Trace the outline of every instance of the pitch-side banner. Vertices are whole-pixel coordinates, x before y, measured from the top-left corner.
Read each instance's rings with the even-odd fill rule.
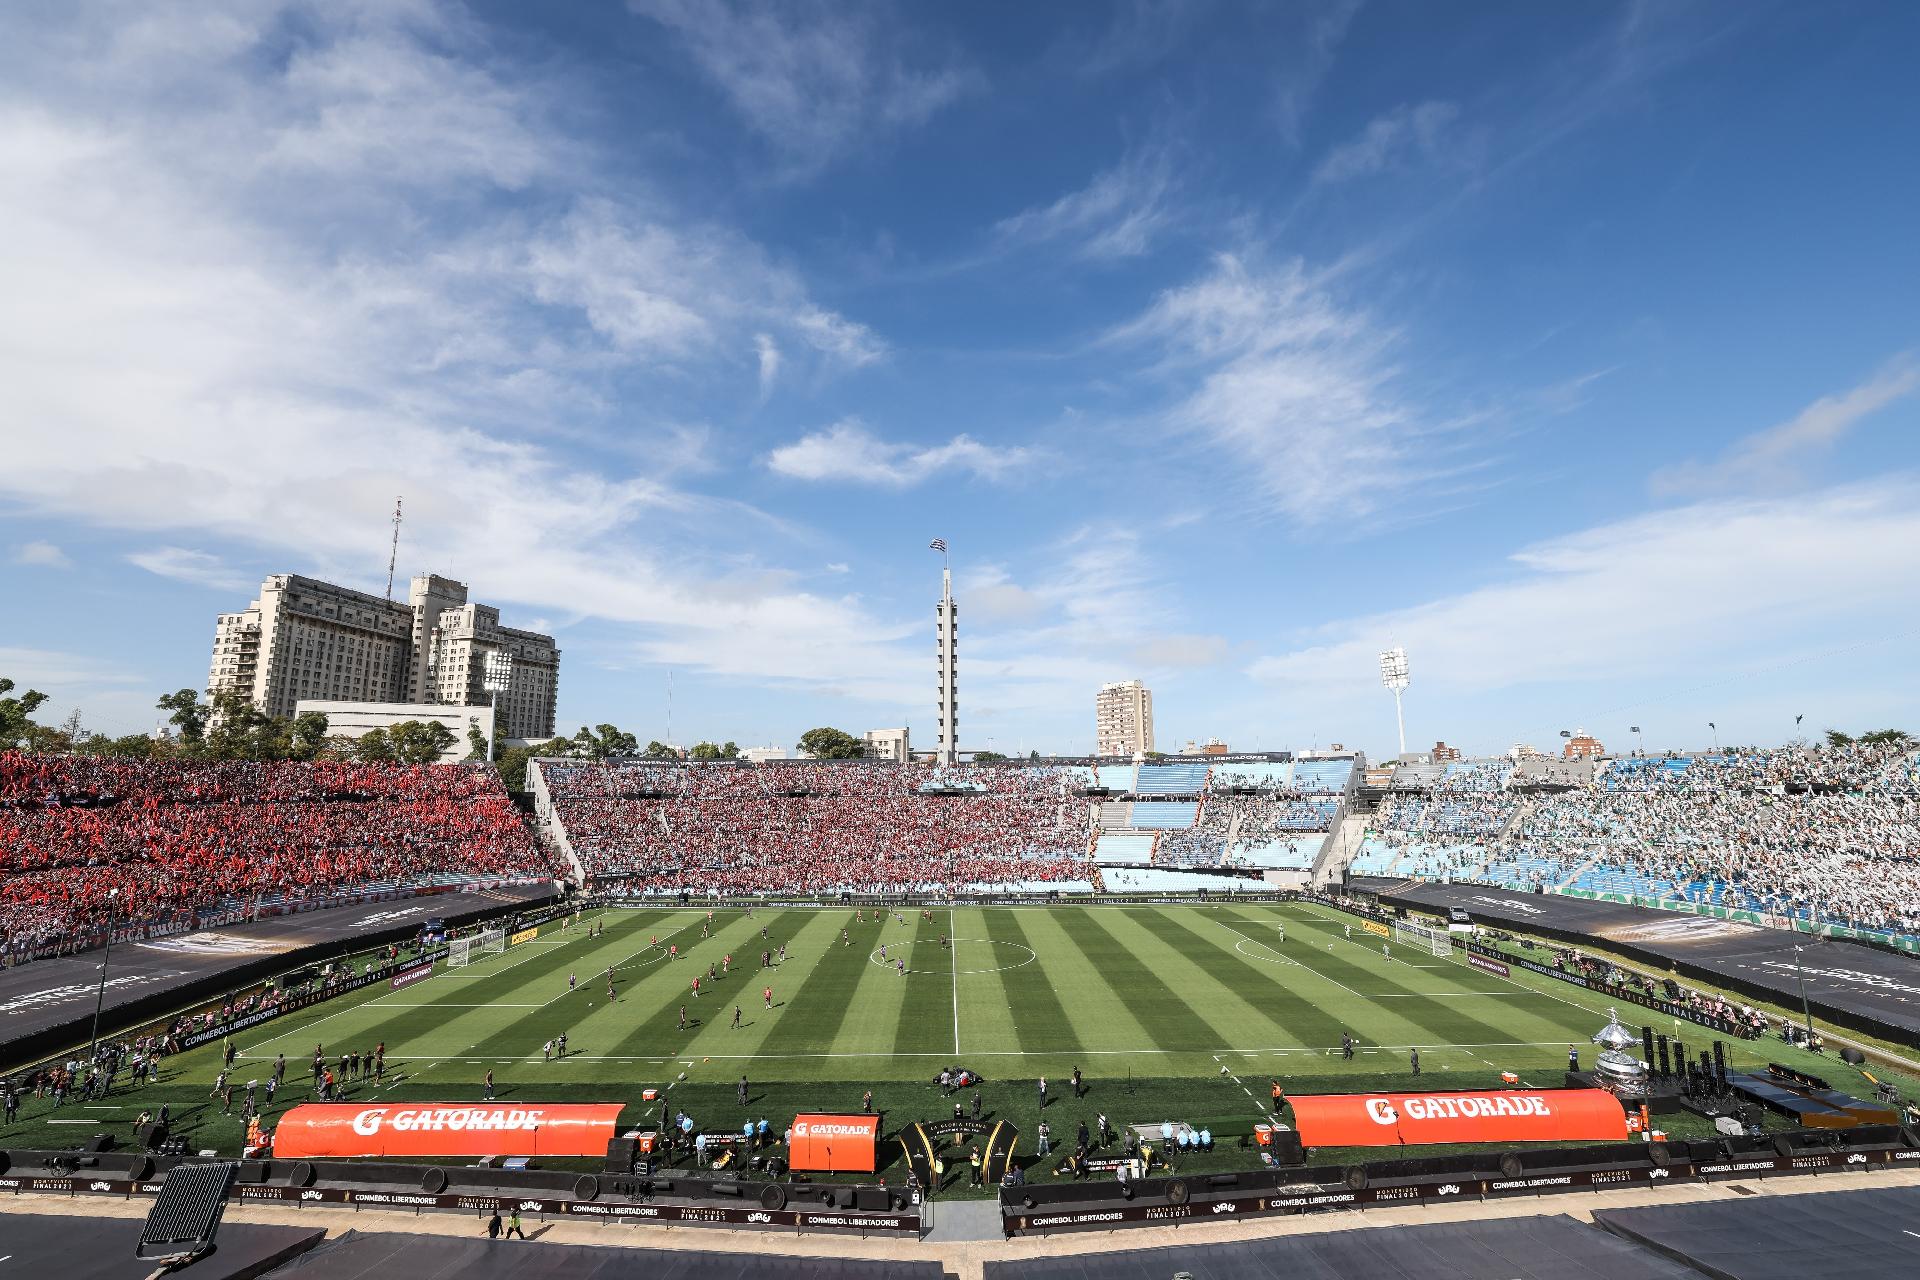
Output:
[[[298,1105],[283,1115],[273,1134],[273,1154],[280,1158],[451,1156],[605,1156],[608,1142],[615,1137],[622,1104],[526,1104],[514,1106],[461,1103],[435,1103],[372,1105],[323,1103]]]
[[[1291,1098],[1298,1133],[1307,1147],[1388,1146],[1458,1143],[1564,1141],[1625,1141],[1628,1136],[1624,1110],[1615,1096],[1599,1089],[1348,1095],[1296,1095]]]
[[[792,1132],[791,1167],[797,1170],[837,1172],[873,1172],[875,1168],[875,1147],[879,1124],[878,1117],[863,1115],[802,1115],[795,1116]]]

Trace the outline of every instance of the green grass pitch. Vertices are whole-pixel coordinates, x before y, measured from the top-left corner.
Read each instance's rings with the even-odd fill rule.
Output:
[[[1020,1126],[1024,1155],[1039,1117],[1037,1078],[1048,1077],[1055,1148],[1103,1111],[1113,1124],[1250,1120],[1266,1112],[1272,1078],[1294,1093],[1413,1087],[1496,1087],[1504,1070],[1536,1086],[1560,1086],[1570,1043],[1591,1063],[1589,1036],[1606,1021],[1604,997],[1519,970],[1508,980],[1414,947],[1384,943],[1352,918],[1308,903],[1083,907],[900,908],[859,924],[852,909],[771,907],[713,913],[685,908],[604,909],[567,928],[552,922],[532,941],[396,991],[382,985],[240,1033],[233,1081],[264,1080],[277,1053],[288,1058],[287,1080],[268,1116],[306,1099],[311,1056],[387,1047],[387,1081],[349,1084],[347,1100],[471,1100],[490,1069],[503,1101],[630,1101],[629,1123],[653,1116],[640,1091],[654,1086],[708,1129],[764,1118],[782,1129],[796,1110],[856,1110],[867,1087],[889,1124],[951,1116],[952,1103],[930,1082],[943,1066],[961,1064],[983,1075],[982,1110]],[[237,1153],[242,1129],[208,1094],[220,1067],[218,1044],[169,1059],[159,1085],[117,1091],[101,1108],[31,1099],[0,1145],[69,1145],[101,1129],[128,1137],[137,1112],[168,1103],[194,1148]],[[1731,1047],[1740,1066],[1796,1054],[1773,1041]],[[1195,1167],[1245,1167],[1253,1157],[1225,1144]],[[543,1061],[542,1043],[566,1032],[565,1059]],[[1078,1066],[1089,1087],[1085,1099],[1069,1097],[1068,1076]],[[1676,1032],[1698,1048],[1712,1036],[1689,1023]],[[763,970],[759,953],[785,944],[786,958]],[[1338,1050],[1344,1030],[1361,1044],[1351,1063]],[[747,1108],[735,1100],[741,1075],[751,1084]],[[1423,1075],[1413,1079],[1409,1051],[1418,1047]],[[1621,1017],[1635,1027],[1644,1011],[1628,1006]],[[617,998],[605,998],[611,965]]]

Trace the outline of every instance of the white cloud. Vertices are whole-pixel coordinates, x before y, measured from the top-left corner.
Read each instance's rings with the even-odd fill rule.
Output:
[[[1378,328],[1365,313],[1344,306],[1310,279],[1297,259],[1272,267],[1224,253],[1198,281],[1162,293],[1144,314],[1109,336],[1114,344],[1157,344],[1166,354],[1152,372],[1178,391],[1178,398],[1164,416],[1165,426],[1211,443],[1224,460],[1222,492],[1251,493],[1258,513],[1275,512],[1302,526],[1367,518],[1417,480],[1430,495],[1443,487],[1456,462],[1440,432],[1397,395],[1388,350],[1393,335]]]
[[[873,15],[837,7],[776,5],[718,0],[629,0],[630,9],[675,33],[703,75],[716,86],[742,121],[776,147],[788,175],[809,174],[883,132],[917,125],[982,84],[978,73],[942,58],[913,64],[902,42]]]
[[[1661,470],[1652,478],[1655,492],[1672,495],[1690,495],[1719,490],[1780,488],[1806,482],[1811,468],[1862,420],[1920,390],[1920,362],[1909,352],[1896,357],[1859,385],[1839,394],[1822,397],[1790,420],[1745,437],[1714,462],[1682,464]]]
[[[156,575],[192,585],[225,591],[244,590],[249,584],[244,576],[232,570],[217,556],[194,550],[171,546],[161,546],[128,555],[127,560],[136,566]]]
[[[1362,0],[1330,0],[1316,9],[1313,5],[1303,6],[1297,14],[1305,25],[1298,38],[1273,51],[1275,74],[1274,118],[1281,136],[1290,145],[1298,145],[1312,103],[1326,77]]]
[[[59,546],[50,542],[36,540],[20,545],[13,553],[12,562],[20,566],[61,569],[72,568],[72,561]]]
[[[1374,175],[1412,159],[1431,164],[1441,158],[1443,135],[1460,113],[1456,103],[1429,100],[1414,106],[1402,106],[1372,120],[1358,136],[1332,149],[1315,170],[1314,181],[1324,184],[1333,184]]]
[[[385,516],[397,492],[408,501],[402,568],[456,572],[487,600],[700,634],[753,634],[768,670],[786,645],[831,647],[838,636],[887,633],[857,599],[814,596],[759,561],[761,541],[734,550],[686,536],[690,514],[706,529],[765,528],[737,503],[681,492],[654,462],[698,443],[673,421],[612,421],[602,383],[675,392],[693,375],[752,378],[761,332],[836,368],[872,362],[884,348],[866,328],[817,305],[798,276],[741,235],[683,217],[645,192],[609,194],[605,174],[568,168],[574,147],[528,103],[566,100],[564,83],[528,84],[490,61],[461,18],[423,0],[406,9],[316,6],[52,11],[0,47],[0,270],[12,305],[0,310],[0,380],[8,389],[9,454],[0,472],[0,498],[25,513],[139,531],[158,544],[135,561],[149,570],[225,587],[240,580],[186,547],[238,545],[376,589],[386,562]],[[552,446],[599,431],[638,460],[626,470]],[[540,201],[500,198],[538,178]],[[857,670],[868,655],[840,648],[841,670]],[[298,58],[274,55],[294,26]],[[422,119],[420,94],[450,95]],[[368,61],[360,73],[333,53]]]
[[[1229,651],[1228,641],[1223,636],[1206,634],[1169,634],[1149,637],[1135,649],[1135,660],[1146,668],[1194,668],[1215,666],[1225,661]]]
[[[1061,197],[1049,205],[1025,210],[998,223],[994,231],[1004,245],[1029,245],[1068,240],[1080,256],[1092,259],[1134,258],[1147,252],[1175,217],[1168,205],[1173,186],[1172,157],[1166,145],[1156,143],[1129,151],[1117,166],[1096,175],[1086,187]]]
[[[1920,626],[1920,597],[1913,590],[1912,548],[1920,545],[1920,478],[1907,474],[1883,482],[1779,499],[1717,501],[1651,513],[1525,547],[1513,555],[1504,580],[1409,608],[1343,620],[1302,634],[1292,647],[1253,662],[1250,673],[1275,687],[1280,704],[1303,722],[1351,726],[1354,708],[1379,703],[1376,654],[1393,642],[1405,645],[1414,666],[1415,693],[1434,719],[1472,719],[1495,691],[1515,691],[1535,718],[1511,720],[1503,732],[1521,732],[1554,718],[1577,719],[1607,708],[1566,706],[1575,689],[1628,705],[1667,687],[1677,674],[1724,673],[1728,679],[1803,655],[1836,635],[1872,637]],[[1821,679],[1838,696],[1848,681],[1836,668]]]
[[[1012,475],[1037,460],[1036,451],[1022,446],[990,446],[962,433],[944,444],[924,446],[881,440],[856,419],[847,419],[770,452],[766,464],[777,473],[801,480],[860,483],[905,488],[942,473],[968,473],[991,481]]]
[[[778,375],[781,362],[781,354],[778,346],[770,335],[761,333],[755,335],[755,346],[757,355],[760,399],[763,403],[769,398]]]

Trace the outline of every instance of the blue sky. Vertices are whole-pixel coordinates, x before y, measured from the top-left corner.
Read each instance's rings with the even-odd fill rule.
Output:
[[[109,731],[148,728],[158,692],[204,682],[214,613],[244,605],[265,573],[293,570],[380,590],[393,496],[407,499],[400,571],[447,573],[564,646],[561,718],[666,736],[666,673],[674,672],[674,737],[788,744],[811,725],[932,727],[935,535],[950,541],[961,602],[963,747],[1086,752],[1097,684],[1138,675],[1154,687],[1161,747],[1215,735],[1236,747],[1395,746],[1374,655],[1395,641],[1410,650],[1409,739],[1492,751],[1584,726],[1618,747],[1640,723],[1650,745],[1779,740],[1804,727],[1920,726],[1912,659],[1920,631],[1920,257],[1913,5],[1416,3],[999,5],[232,3],[22,4],[0,17],[0,669]]]

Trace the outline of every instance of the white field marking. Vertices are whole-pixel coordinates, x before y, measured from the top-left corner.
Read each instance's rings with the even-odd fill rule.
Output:
[[[950,906],[950,925],[949,936],[951,943],[949,950],[952,973],[952,989],[954,1040],[954,1054],[957,1059],[961,1053],[958,1004],[958,986],[957,949],[958,945],[957,928],[954,909]]]
[[[1312,973],[1335,986],[1364,1001],[1372,998],[1361,993],[1331,977],[1322,973],[1303,961],[1293,960],[1292,963]],[[1238,937],[1246,938],[1246,936],[1223,921],[1213,921]]]
[[[1266,943],[1243,936],[1235,945],[1235,950],[1254,959],[1268,963],[1299,967],[1303,967],[1291,959],[1277,953],[1277,949]],[[1276,951],[1276,955],[1268,956],[1245,950],[1248,944],[1271,951]]]
[[[985,974],[999,972],[1021,967],[1035,962],[1037,956],[1033,949],[1025,944],[989,939],[950,939],[954,944],[963,941],[1018,948],[1027,952],[1027,958],[1016,963],[987,969],[956,970],[956,974]],[[879,959],[880,947],[870,953],[869,962],[885,970],[892,970],[895,964],[892,960]],[[906,976],[927,976],[923,972],[909,969]]]
[[[400,994],[399,990],[380,995],[334,1012],[314,1021],[284,1032],[279,1035],[256,1044],[255,1049],[263,1049],[280,1043],[296,1035],[303,1035],[310,1030],[343,1015],[361,1010],[377,1004],[383,1004],[394,996]],[[526,954],[484,974],[461,975],[480,977],[494,977],[540,954],[523,945]],[[428,982],[445,978],[453,971],[444,967],[440,972],[424,980]],[[397,1005],[392,1007],[410,1007]],[[242,1056],[257,1056],[251,1054]]]
[[[1550,987],[1534,988],[1509,975],[1505,980],[1518,990],[1531,992],[1599,1017],[1599,1011],[1564,996]],[[1321,907],[1316,904],[1305,904],[1318,914],[1320,918],[1332,921],[1337,919],[1338,914],[1331,909]],[[1458,966],[1469,967],[1464,957],[1465,951],[1453,952],[1453,963]],[[1554,979],[1546,979],[1555,985],[1565,985]],[[1499,974],[1489,974],[1495,978],[1500,978]]]
[[[470,1003],[436,1002],[414,1003],[382,1003],[382,1007],[394,1009],[403,1008],[536,1008],[545,1007],[540,1003],[510,1003],[492,1002]],[[368,1000],[368,1005],[375,1002]]]
[[[54,1125],[85,1125],[98,1123],[96,1121],[87,1119],[56,1119],[48,1118],[43,1123]]]
[[[1455,991],[1390,993],[1369,997],[1373,999],[1416,998],[1438,1000],[1472,996],[1510,999],[1530,995],[1545,995],[1545,993],[1523,988],[1519,990],[1480,992],[1461,992]]]
[[[1238,1054],[1253,1056],[1276,1056],[1292,1054],[1322,1054],[1337,1051],[1337,1046],[1270,1049],[1252,1049],[1237,1047],[1181,1049],[1162,1048],[1093,1050],[999,1051],[969,1051],[968,1057],[1027,1057],[1058,1058],[1110,1056],[1118,1055],[1207,1056]],[[862,1052],[771,1054],[707,1054],[710,1059],[725,1061],[781,1061],[867,1059],[943,1059],[951,1056],[947,1051],[907,1053],[874,1051]],[[1527,1048],[1564,1046],[1564,1039],[1545,1042],[1508,1042],[1480,1045],[1403,1045],[1366,1048],[1361,1052],[1402,1051],[1419,1048],[1424,1052],[1486,1048]],[[654,1057],[569,1053],[567,1062],[662,1062]],[[495,1059],[472,1058],[451,1054],[436,1058],[435,1062],[487,1062]],[[692,1060],[679,1060],[682,1066],[692,1066]]]

